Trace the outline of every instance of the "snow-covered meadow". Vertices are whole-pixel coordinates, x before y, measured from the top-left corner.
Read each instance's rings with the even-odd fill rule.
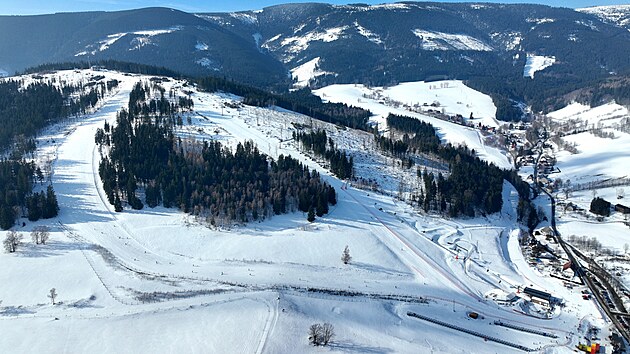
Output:
[[[628,166],[630,162],[630,136],[622,126],[626,120],[630,118],[628,107],[611,102],[597,107],[590,107],[576,102],[547,115],[555,122],[580,127],[575,133],[565,135],[562,139],[576,147],[578,153],[571,153],[554,145],[553,153],[557,159],[557,172],[548,177],[564,182],[556,198],[560,203],[556,210],[558,217],[558,229],[565,239],[572,237],[580,239],[593,239],[599,242],[603,248],[592,254],[628,287],[630,287],[630,278],[618,271],[619,267],[626,268],[630,262],[628,253],[630,229],[626,224],[629,216],[613,210],[610,216],[598,220],[597,215],[589,212],[590,204],[594,197],[600,197],[614,204],[630,205],[629,187],[630,170]],[[611,253],[616,256],[609,256],[605,253]]]

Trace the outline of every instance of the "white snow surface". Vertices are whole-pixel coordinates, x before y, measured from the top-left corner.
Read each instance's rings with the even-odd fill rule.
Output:
[[[593,14],[609,22],[615,23],[620,26],[626,26],[630,25],[630,5],[611,5],[607,6],[600,6],[584,8],[576,9],[576,11]]]
[[[258,23],[258,19],[255,15],[248,13],[242,12],[238,12],[240,13],[230,13],[230,16],[244,23],[249,24],[253,24],[251,25]]]
[[[261,33],[257,32],[258,33],[255,33],[251,36],[253,37],[257,47],[260,47],[262,42],[263,37]]]
[[[526,22],[540,24],[548,23],[552,23],[556,21],[555,19],[551,18],[528,18],[527,17]]]
[[[127,34],[128,33],[118,33],[116,34],[112,34],[107,36],[107,38],[101,41],[99,41],[100,46],[97,51],[104,51],[106,50],[113,44],[121,38]]]
[[[623,120],[630,117],[628,108],[613,102],[596,107],[591,107],[577,103],[573,103],[559,110],[549,113],[549,117],[560,123],[583,127],[577,133],[563,136],[564,141],[574,144],[579,152],[575,155],[563,150],[556,152],[558,172],[551,175],[554,179],[561,178],[565,184],[569,181],[576,190],[570,193],[568,199],[565,193],[559,193],[558,199],[565,203],[569,202],[584,210],[584,212],[567,211],[560,207],[556,209],[558,229],[565,239],[571,236],[593,238],[600,242],[604,248],[621,255],[612,261],[603,257],[598,259],[599,263],[609,268],[612,273],[622,272],[621,280],[630,287],[630,277],[626,276],[628,261],[618,262],[628,257],[624,248],[630,234],[627,226],[623,224],[625,217],[616,211],[599,222],[592,213],[588,212],[592,200],[596,195],[614,204],[620,203],[628,206],[628,197],[630,190],[627,185],[591,188],[590,189],[576,188],[587,184],[626,178],[630,178],[630,171],[627,167],[630,163],[630,135],[614,128]],[[601,138],[590,132],[594,128],[598,128],[607,133],[612,133],[614,138]],[[625,192],[624,199],[617,199],[619,190]],[[594,257],[603,256],[600,252]]]
[[[196,61],[197,64],[202,66],[208,69],[215,70],[213,71],[218,71],[221,69],[220,68],[217,63],[213,60],[209,58],[201,58]]]
[[[357,20],[354,23],[355,27],[359,33],[360,34],[370,41],[376,44],[382,44],[383,42],[379,36],[359,24]]]
[[[195,49],[199,51],[207,51],[209,48],[208,44],[207,44],[203,42],[197,42],[196,46],[195,44]]]
[[[16,254],[0,253],[0,352],[181,353],[229,353],[240,352],[269,353],[373,352],[396,353],[442,352],[517,353],[521,351],[406,316],[411,311],[547,353],[571,353],[584,334],[584,323],[604,325],[594,303],[580,299],[579,289],[569,290],[559,281],[531,269],[519,250],[515,220],[516,193],[508,183],[504,184],[502,213],[483,218],[449,220],[423,214],[394,198],[345,186],[287,139],[293,127],[289,122],[308,123],[308,117],[282,110],[242,106],[230,109],[242,98],[222,93],[202,93],[187,85],[195,104],[190,123],[175,132],[183,138],[217,139],[230,147],[242,140],[253,140],[266,155],[290,154],[315,170],[337,190],[338,201],[329,214],[309,224],[301,213],[288,214],[257,223],[225,229],[213,229],[174,209],[157,208],[115,213],[106,200],[98,172],[100,156],[94,142],[94,132],[106,122],[115,124],[116,111],[127,105],[129,93],[137,81],[149,81],[149,77],[111,72],[83,70],[46,74],[44,80],[87,81],[90,76],[101,75],[121,81],[118,90],[105,98],[96,112],[50,128],[38,135],[38,154],[53,160],[52,179],[61,209],[58,218],[33,223],[22,218],[14,229],[27,235],[37,225],[48,225],[52,230],[48,245],[35,245],[27,238]],[[513,293],[522,285],[533,285],[564,299],[566,306],[552,312],[548,319],[540,319],[541,310],[521,299],[513,306],[499,305],[485,295]],[[306,338],[309,325],[330,321],[337,332],[329,348],[310,347]],[[348,129],[340,132],[331,124],[315,122],[346,148],[363,133]],[[558,339],[542,337],[491,325],[497,319],[518,325],[558,334]],[[163,86],[183,96],[184,81],[172,80]],[[338,260],[345,245],[349,246],[353,259],[347,266]],[[55,306],[45,297],[53,286],[59,294]],[[474,321],[466,315],[473,310],[484,317]],[[443,126],[444,133],[466,135],[464,130],[448,132]],[[355,296],[341,295],[341,291],[356,292]],[[469,146],[478,138],[471,134]]]
[[[330,73],[319,69],[319,65],[320,57],[317,57],[291,70],[292,78],[296,81],[293,87],[304,87],[308,86],[309,82],[316,77],[328,74]]]
[[[432,109],[444,112],[451,115],[459,114],[468,119],[472,111],[474,119],[472,123],[476,124],[480,122],[484,125],[497,127],[498,123],[495,118],[496,109],[490,97],[468,87],[463,82],[456,80],[447,81],[402,83],[385,89],[380,87],[368,88],[362,85],[349,84],[345,85],[332,85],[313,91],[323,99],[332,102],[339,102],[369,110],[374,114],[372,118],[383,130],[386,124],[386,118],[390,113],[414,117],[430,123],[436,128],[442,140],[458,145],[465,144],[470,148],[476,150],[480,157],[503,168],[511,168],[511,163],[505,154],[498,149],[485,145],[479,132],[473,128],[452,123],[404,108],[402,105],[413,106],[425,110]],[[387,99],[390,99],[400,104],[388,104]],[[439,107],[430,107],[433,102],[439,102]]]
[[[628,108],[613,102],[593,108],[577,103],[573,103],[557,111],[549,113],[548,116],[559,121],[575,120],[588,123],[590,127],[602,127],[616,135],[614,139],[601,138],[594,135],[590,132],[586,132],[565,136],[563,140],[576,144],[579,154],[571,154],[566,151],[560,151],[557,156],[558,162],[557,164],[561,171],[557,176],[563,179],[571,179],[574,183],[578,183],[605,178],[616,178],[630,176],[630,172],[623,167],[630,165],[630,156],[627,152],[630,148],[630,135],[619,131],[605,128],[618,123],[621,119],[630,117]]]
[[[462,50],[485,51],[492,51],[493,48],[481,40],[465,34],[453,34],[434,31],[429,31],[420,29],[416,29],[411,32],[421,39],[421,45],[424,50]]]
[[[576,119],[582,121],[587,121],[596,124],[602,121],[611,120],[619,118],[628,117],[630,113],[629,109],[626,107],[613,102],[608,103],[603,105],[591,108],[590,106],[574,102],[559,110],[546,114],[552,118],[560,121],[564,121],[572,119]]]
[[[556,62],[556,58],[553,56],[540,56],[531,54],[527,54],[527,60],[524,69],[524,77],[529,77],[533,79],[536,72],[541,71],[551,66]]]
[[[322,32],[318,31],[311,31],[302,36],[294,36],[283,39],[281,43],[281,47],[288,47],[288,52],[293,53],[298,53],[307,49],[312,41],[332,42],[338,40],[346,29],[349,27],[344,26],[343,27],[329,28]],[[273,38],[267,42],[274,42]]]
[[[86,46],[86,50],[76,53],[74,56],[94,55],[98,52],[106,51],[112,45],[127,35],[133,34],[139,36],[133,38],[130,42],[130,46],[129,50],[136,50],[148,44],[151,44],[151,37],[168,34],[182,29],[179,25],[168,29],[145,30],[132,32],[122,32],[108,35],[105,39],[100,40],[98,43]]]

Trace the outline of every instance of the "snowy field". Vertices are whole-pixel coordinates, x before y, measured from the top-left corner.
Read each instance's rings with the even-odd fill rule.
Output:
[[[438,134],[444,142],[449,142],[456,145],[465,144],[470,148],[475,150],[481,158],[503,168],[511,168],[512,166],[506,154],[498,149],[485,145],[479,130],[429,116],[407,108],[412,106],[425,111],[431,109],[451,115],[461,114],[464,118],[468,119],[472,112],[473,118],[472,123],[495,127],[499,125],[495,118],[496,109],[490,97],[467,87],[461,81],[453,80],[430,82],[410,82],[387,88],[369,88],[363,85],[331,85],[313,92],[325,101],[342,103],[370,110],[374,115],[371,119],[382,127],[386,126],[385,120],[389,113],[417,118],[431,124],[438,130]],[[434,102],[436,107],[431,107]]]
[[[174,209],[156,208],[116,213],[106,201],[97,169],[100,158],[93,139],[96,129],[114,121],[116,112],[127,104],[129,92],[137,81],[150,78],[86,70],[61,72],[56,75],[68,80],[96,74],[121,80],[118,91],[107,97],[96,112],[49,129],[38,138],[38,150],[53,162],[52,179],[61,209],[58,218],[14,227],[26,235],[37,225],[48,225],[52,230],[49,245],[34,245],[28,239],[16,254],[0,253],[0,352],[112,353],[131,352],[172,353],[264,353],[417,353],[429,350],[442,353],[519,353],[523,351],[406,315],[409,311],[544,353],[570,353],[590,326],[605,326],[594,303],[580,299],[579,289],[568,290],[559,280],[543,276],[530,267],[520,251],[515,215],[516,193],[508,183],[504,188],[504,211],[486,218],[448,220],[423,214],[390,197],[347,187],[287,139],[291,136],[292,122],[303,122],[308,118],[283,110],[230,105],[241,98],[229,94],[193,92],[195,111],[190,114],[191,122],[176,132],[179,136],[218,140],[232,147],[237,141],[252,140],[268,155],[289,154],[315,169],[338,191],[338,204],[326,215],[310,225],[301,213],[278,216],[266,221],[224,230],[210,229],[201,222]],[[500,151],[485,147],[476,130],[417,115],[437,125],[444,140],[467,144],[487,158],[510,165]],[[524,286],[534,286],[564,300],[565,306],[549,311],[522,298],[510,305],[500,305],[492,298],[518,292]],[[390,108],[360,97],[365,88],[351,87],[325,90],[328,101],[363,100],[366,107],[383,117]],[[336,335],[328,349],[308,346],[307,333],[311,323],[333,323]],[[365,134],[348,129],[338,132],[333,139],[347,145],[360,143]],[[492,324],[497,320],[554,334],[555,338],[530,334]],[[346,266],[340,261],[341,251],[348,244],[353,260]],[[163,85],[179,93],[184,83],[172,80]],[[60,295],[53,306],[46,296],[53,286]],[[472,310],[481,316],[476,320],[467,316]],[[333,131],[335,126],[318,123]]]
[[[630,170],[626,169],[630,162],[630,154],[626,153],[630,150],[630,135],[615,128],[625,118],[630,118],[630,114],[627,107],[612,103],[592,108],[578,103],[574,103],[564,108],[547,115],[558,122],[576,121],[586,124],[587,131],[568,135],[563,138],[566,142],[575,144],[578,154],[572,154],[567,151],[561,150],[556,152],[557,166],[560,170],[559,174],[554,174],[553,178],[569,179],[574,185],[591,181],[600,181],[605,179],[630,177]],[[614,138],[603,138],[594,134],[592,130],[599,127],[603,132],[613,134]]]
[[[628,218],[619,212],[612,212],[610,216],[598,221],[595,214],[588,212],[593,197],[600,197],[614,204],[630,205],[630,187],[627,183],[615,186],[588,188],[583,187],[589,183],[605,183],[609,181],[618,181],[630,177],[630,153],[630,135],[617,129],[622,120],[630,117],[628,108],[612,102],[598,107],[592,107],[575,103],[547,115],[557,122],[583,124],[587,127],[587,131],[565,136],[564,140],[575,145],[579,153],[573,155],[567,151],[554,149],[559,172],[549,176],[554,179],[563,179],[565,186],[568,180],[576,190],[567,195],[561,192],[556,199],[563,204],[557,208],[558,221],[558,229],[565,239],[573,236],[577,238],[596,239],[604,249],[593,255],[606,267],[630,288],[630,279],[627,275],[630,263],[628,249],[630,242],[630,228],[624,224]],[[591,130],[598,127],[605,133],[613,134],[615,138],[603,138],[595,135]],[[584,210],[580,212],[565,209],[568,202]],[[605,251],[618,255],[612,257],[606,256]],[[620,193],[625,197],[618,199]]]

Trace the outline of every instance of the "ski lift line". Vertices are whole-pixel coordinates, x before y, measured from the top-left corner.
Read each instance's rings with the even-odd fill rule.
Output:
[[[558,338],[558,336],[552,333],[547,332],[538,330],[515,325],[498,320],[496,320],[493,322],[495,326],[496,325],[512,329],[519,331],[535,334],[551,338]]]
[[[532,352],[536,350],[531,348],[501,339],[483,334],[478,332],[461,327],[450,324],[436,319],[430,318],[410,311],[406,313],[409,317],[413,317],[427,321],[435,324],[468,334],[474,336],[484,339],[486,341],[490,341],[521,350],[527,352]]]

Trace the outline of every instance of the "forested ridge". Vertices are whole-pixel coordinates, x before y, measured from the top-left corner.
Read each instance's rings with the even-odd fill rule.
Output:
[[[375,136],[377,143],[381,149],[397,157],[406,158],[410,154],[431,154],[448,163],[449,172],[446,177],[441,173],[436,174],[418,168],[417,177],[422,180],[423,188],[412,195],[412,201],[416,203],[426,211],[438,211],[454,217],[462,215],[473,216],[478,212],[486,214],[498,212],[502,207],[502,199],[503,179],[507,180],[515,186],[522,200],[529,201],[530,190],[528,184],[520,179],[516,171],[506,171],[484,161],[475,156],[475,151],[463,146],[456,147],[450,144],[441,144],[432,125],[414,118],[394,115],[390,115],[386,120],[389,128],[402,135],[402,139],[395,139]]]
[[[328,212],[329,204],[336,204],[336,194],[334,188],[321,180],[318,173],[309,169],[293,158],[281,155],[275,161],[263,153],[251,142],[240,143],[232,150],[215,141],[205,141],[183,140],[175,136],[174,131],[184,100],[175,100],[168,104],[157,103],[166,99],[158,86],[150,86],[137,83],[130,95],[129,109],[118,112],[115,126],[105,125],[103,129],[99,129],[95,138],[103,154],[99,170],[108,199],[117,211],[123,211],[123,200],[135,209],[158,206],[173,207],[202,218],[216,227],[259,220],[298,210],[321,216]],[[144,204],[139,198],[144,193]]]
[[[78,62],[49,63],[36,66],[26,69],[22,74],[30,74],[56,70],[89,69],[93,67],[100,67],[106,69],[128,73],[132,73],[146,75],[154,75],[171,77],[176,78],[183,78],[182,74],[173,70],[164,67],[128,62],[113,60],[100,60],[91,63],[82,61]]]
[[[83,114],[95,106],[99,100],[109,91],[117,86],[117,81],[94,83],[88,87],[81,85],[62,85],[58,88],[51,82],[43,82],[43,80],[24,86],[22,80],[7,80],[0,83],[0,150],[6,149],[13,143],[25,138],[29,139],[36,135],[38,131],[48,125],[53,124],[71,115]],[[33,142],[28,145],[34,147]]]
[[[46,81],[40,76],[35,82],[27,85],[21,80],[7,80],[0,83],[0,150],[5,152],[5,157],[0,163],[0,228],[7,229],[12,227],[18,217],[27,217],[31,221],[56,216],[59,210],[52,185],[48,186],[46,192],[32,193],[36,180],[43,184],[44,176],[41,169],[31,162],[27,162],[25,157],[33,155],[36,149],[35,137],[41,129],[61,121],[69,116],[86,113],[95,107],[100,99],[119,84],[116,80],[104,81],[99,77],[87,83],[73,85]]]
[[[343,151],[337,149],[333,140],[329,138],[324,130],[318,130],[318,131],[306,133],[307,132],[293,132],[293,139],[296,141],[301,143],[302,147],[320,157],[324,158],[328,161],[331,172],[341,179],[347,179],[352,177],[354,173],[353,168],[353,157],[348,155]]]

